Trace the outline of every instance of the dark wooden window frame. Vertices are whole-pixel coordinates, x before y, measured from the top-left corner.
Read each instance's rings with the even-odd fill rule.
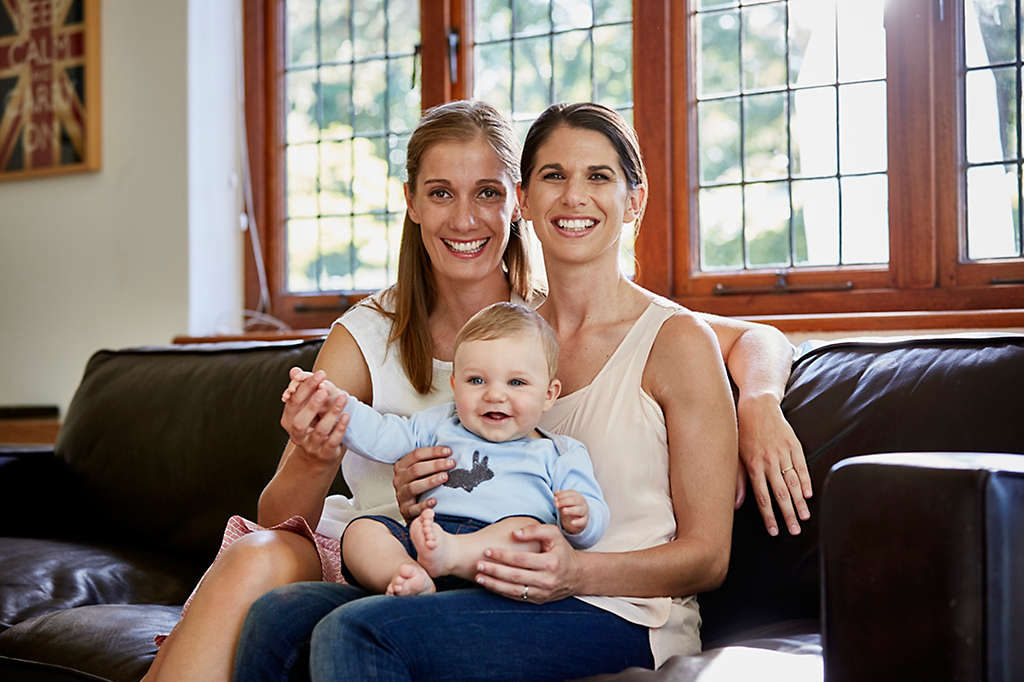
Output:
[[[690,76],[694,55],[688,29],[694,0],[634,0],[634,63],[634,120],[649,171],[649,203],[636,247],[639,283],[697,310],[771,320],[784,329],[872,329],[941,326],[1024,326],[1024,259],[968,263],[960,247],[965,226],[960,168],[961,129],[959,0],[947,1],[941,21],[936,0],[904,0],[887,3],[890,255],[890,267],[799,268],[785,271],[790,291],[716,296],[715,284],[769,290],[779,280],[776,269],[731,275],[698,272],[695,186],[695,100]],[[284,255],[283,98],[280,92],[284,50],[284,0],[249,0],[244,4],[246,72],[246,111],[256,220],[262,244],[271,297],[270,313],[298,329],[328,326],[353,296],[335,294],[297,295],[285,291]],[[421,88],[424,108],[472,94],[472,0],[421,0]],[[252,309],[260,297],[252,251],[246,246],[246,306]],[[450,77],[448,38],[453,31],[460,37],[455,81]],[[848,280],[854,288],[841,292],[820,290]]]

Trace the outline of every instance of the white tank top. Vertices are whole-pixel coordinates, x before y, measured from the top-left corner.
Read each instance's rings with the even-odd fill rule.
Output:
[[[642,549],[666,543],[675,537],[676,525],[670,492],[667,435],[664,413],[659,405],[642,387],[642,377],[650,351],[663,323],[682,308],[666,299],[656,298],[645,310],[589,385],[560,398],[542,418],[541,425],[549,430],[579,439],[588,447],[596,474],[611,512],[609,525],[603,537],[590,551],[618,552]],[[699,615],[695,598],[691,596],[683,599],[585,596],[581,600],[617,614],[630,621],[651,628],[651,644],[656,666],[675,653],[699,653]]]

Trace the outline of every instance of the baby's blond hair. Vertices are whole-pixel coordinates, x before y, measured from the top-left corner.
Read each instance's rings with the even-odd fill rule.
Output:
[[[457,353],[459,346],[465,341],[490,340],[504,338],[520,333],[534,331],[539,335],[545,355],[549,373],[549,381],[555,378],[557,371],[559,347],[554,332],[546,321],[533,309],[519,304],[500,302],[485,307],[468,320],[456,336],[453,353]]]

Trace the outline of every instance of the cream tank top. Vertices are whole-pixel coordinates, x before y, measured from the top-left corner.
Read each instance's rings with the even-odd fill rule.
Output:
[[[603,537],[590,551],[615,552],[638,550],[666,543],[675,537],[676,526],[669,486],[667,435],[664,413],[658,404],[642,387],[642,377],[651,348],[664,322],[683,308],[660,296],[651,302],[589,385],[560,398],[541,420],[542,427],[577,438],[587,445],[597,477],[611,512],[609,525]],[[674,654],[691,654],[700,652],[699,613],[695,597],[675,598],[655,598],[580,596],[581,600],[618,615],[631,622],[651,628],[651,646],[656,666]]]

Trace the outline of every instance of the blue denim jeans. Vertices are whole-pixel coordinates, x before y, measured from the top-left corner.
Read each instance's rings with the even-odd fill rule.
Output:
[[[561,680],[618,671],[630,666],[653,668],[647,629],[573,598],[540,605],[512,600],[478,588],[460,589],[428,595],[402,597],[371,595],[355,587],[318,582],[289,585],[270,592],[255,603],[245,621],[236,658],[235,681],[312,679],[316,682],[350,680]]]

